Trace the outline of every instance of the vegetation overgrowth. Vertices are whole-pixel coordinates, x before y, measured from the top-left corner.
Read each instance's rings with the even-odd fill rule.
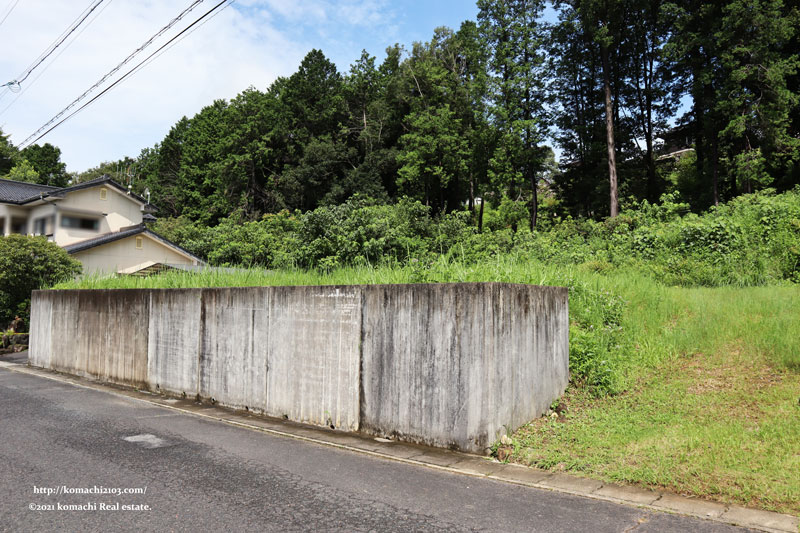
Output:
[[[534,420],[515,433],[509,454],[514,461],[547,469],[567,470],[617,483],[631,483],[736,504],[800,515],[800,483],[797,451],[800,447],[800,340],[794,332],[800,331],[800,286],[690,288],[668,287],[643,279],[609,278],[628,303],[620,325],[629,348],[622,362],[626,378],[620,394],[598,397],[585,388],[571,386],[557,404],[553,415]]]
[[[250,86],[230,101],[218,100],[176,123],[162,141],[138,155],[69,176],[55,145],[16,147],[0,131],[0,177],[63,186],[109,173],[139,193],[150,192],[161,217],[151,228],[219,267],[248,267],[237,271],[172,272],[149,278],[87,278],[58,287],[179,287],[284,284],[503,281],[564,285],[570,288],[570,361],[569,416],[534,423],[514,437],[514,459],[538,465],[581,470],[612,479],[627,480],[798,512],[797,450],[800,446],[796,419],[799,360],[797,286],[800,281],[800,73],[798,6],[783,1],[554,2],[557,20],[546,21],[547,1],[477,0],[477,21],[466,21],[456,30],[437,28],[429,41],[388,48],[382,63],[365,51],[344,74],[319,50],[311,50],[291,76],[279,78],[263,90]],[[681,98],[689,96],[692,107],[682,116]],[[548,142],[560,149],[559,165]],[[743,452],[725,455],[726,446]]]
[[[283,213],[248,222],[233,216],[211,229],[181,219],[161,220],[159,230],[217,265],[251,264],[250,268],[207,269],[196,273],[173,271],[150,277],[90,277],[60,284],[55,288],[149,288],[494,281],[567,286],[570,290],[570,386],[558,409],[560,415],[536,420],[513,435],[510,459],[539,467],[572,470],[613,481],[631,482],[787,512],[800,512],[800,483],[795,477],[800,436],[797,391],[800,387],[800,337],[790,332],[800,331],[800,190],[779,194],[767,191],[742,197],[699,216],[669,195],[659,205],[644,202],[605,222],[550,218],[536,233],[512,229],[515,218],[527,216],[515,206],[486,207],[484,232],[475,231],[464,211],[434,217],[421,203],[406,199],[393,206],[358,197],[336,207],[324,207],[305,213]]]
[[[27,331],[30,309],[31,290],[46,288],[61,281],[71,279],[81,273],[82,267],[78,261],[70,257],[62,248],[42,237],[33,238],[21,235],[0,236],[0,329],[14,321],[19,331]]]
[[[479,233],[466,210],[436,216],[420,202],[405,197],[395,204],[381,204],[369,198],[356,196],[341,205],[319,208],[304,213],[284,211],[249,222],[239,212],[222,220],[218,226],[208,227],[184,217],[161,219],[153,225],[153,229],[216,266],[248,265],[269,268],[329,269],[349,265],[401,265],[413,260],[424,266],[440,257],[471,263],[507,253],[553,265],[580,265],[598,271],[631,269],[651,275],[668,285],[695,286],[749,286],[800,280],[800,188],[781,194],[769,190],[739,197],[700,215],[691,213],[687,204],[676,200],[676,195],[664,195],[656,205],[643,201],[623,210],[619,216],[602,222],[540,215],[540,228],[533,233],[524,226],[528,208],[506,201],[495,208],[486,207],[483,231]]]
[[[516,217],[525,219],[524,207],[501,205],[495,209],[487,208],[484,232],[478,234],[465,211],[433,217],[423,204],[409,199],[385,206],[358,196],[336,207],[321,207],[306,213],[283,213],[248,222],[233,216],[212,229],[180,218],[158,221],[157,231],[218,266],[250,265],[247,270],[208,270],[197,273],[173,272],[149,278],[124,277],[90,278],[58,286],[96,288],[229,286],[486,281],[502,281],[566,286],[570,288],[570,352],[572,382],[584,384],[596,394],[613,393],[623,389],[624,376],[641,333],[647,312],[625,329],[621,323],[632,298],[664,299],[653,292],[664,286],[697,287],[792,285],[800,280],[800,189],[778,195],[768,191],[742,196],[701,216],[688,212],[688,206],[667,195],[659,205],[644,202],[603,223],[586,220],[548,220],[548,228],[534,232],[512,229]],[[800,370],[800,356],[789,351],[773,351],[776,363]],[[652,358],[655,364],[662,358],[641,353],[635,365]]]

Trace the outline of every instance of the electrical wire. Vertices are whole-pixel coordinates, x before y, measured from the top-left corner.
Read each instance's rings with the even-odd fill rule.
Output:
[[[221,1],[161,46],[139,63],[90,100],[48,129],[35,138],[35,136],[60,117],[69,109],[76,104],[78,100],[75,101],[28,137],[18,147],[21,149],[36,142],[78,113],[87,107],[106,93],[140,69],[152,58],[214,12],[224,4],[228,3],[229,0],[221,0]]]
[[[50,60],[50,62],[45,65],[43,69],[39,70],[36,76],[28,83],[22,89],[20,93],[0,111],[0,116],[2,116],[21,97],[28,91],[49,68],[80,36],[105,10],[110,5],[113,0],[108,0],[105,4],[90,21],[83,25],[80,31],[63,47],[61,49],[57,55]],[[0,95],[0,99],[1,101],[5,93],[4,93]],[[8,89],[6,86],[6,92]]]
[[[35,60],[33,66],[29,67],[26,73],[18,79],[14,80],[15,84],[20,84],[27,79],[30,74],[34,70],[52,54],[88,17],[104,0],[96,0],[77,22],[72,24],[65,33],[57,41],[55,45],[53,45]]]
[[[8,9],[6,13],[0,21],[0,26],[3,26],[2,25],[14,9],[19,2],[21,0],[13,0],[8,4],[12,6]],[[13,5],[11,5],[12,3],[13,2]]]
[[[54,52],[80,25],[103,0],[92,0],[88,8],[81,12],[59,36],[15,79],[3,84],[4,90],[0,95],[0,101],[6,95],[10,88],[16,87],[18,91],[19,90],[21,81],[24,81],[36,67]]]
[[[131,75],[135,74],[139,71],[145,68],[150,64],[157,60],[159,57],[167,52],[181,41],[192,34],[221,13],[228,7],[233,4],[237,0],[230,0],[223,8],[216,12],[197,26],[193,28],[187,33],[181,36],[175,41],[159,52],[154,57],[153,55],[149,56],[145,63],[141,63],[131,71]]]
[[[204,0],[194,0],[190,5],[152,36],[96,82],[46,123],[38,129],[20,144],[21,146],[60,118],[97,88],[104,83],[137,55],[150,45],[156,39],[161,36],[181,20],[198,5]]]

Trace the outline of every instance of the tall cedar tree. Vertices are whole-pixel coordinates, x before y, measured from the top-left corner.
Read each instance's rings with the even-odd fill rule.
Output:
[[[675,72],[689,85],[693,104],[690,115],[683,120],[691,126],[695,143],[697,174],[708,186],[710,202],[715,205],[736,195],[770,183],[774,178],[786,187],[785,177],[800,164],[797,123],[791,118],[798,108],[797,71],[798,10],[796,5],[785,4],[780,0],[735,0],[723,3],[712,3],[684,0],[666,4],[664,8],[672,12],[675,22],[669,48]]]
[[[537,185],[538,172],[543,163],[543,152],[539,147],[547,133],[544,104],[545,100],[544,50],[545,28],[538,21],[546,3],[540,0],[478,0],[478,20],[481,34],[490,52],[491,85],[493,94],[492,119],[499,135],[499,141],[492,160],[492,174],[498,191],[516,201],[523,186],[530,186],[530,228],[535,229],[538,210]]]

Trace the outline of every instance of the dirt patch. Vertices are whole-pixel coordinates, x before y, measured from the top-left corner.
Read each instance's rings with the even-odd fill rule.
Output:
[[[783,374],[764,361],[754,361],[749,364],[742,364],[739,358],[740,350],[733,349],[729,352],[733,361],[727,362],[718,357],[713,357],[700,353],[681,360],[676,369],[676,379],[687,379],[690,383],[686,393],[700,395],[723,391],[746,392],[755,392],[778,385],[784,380]]]

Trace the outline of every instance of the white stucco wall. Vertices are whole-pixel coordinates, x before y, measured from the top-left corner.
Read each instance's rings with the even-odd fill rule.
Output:
[[[44,217],[48,218],[52,217],[48,222],[45,230],[45,234],[53,234],[55,230],[56,208],[53,204],[43,204],[45,205],[40,205],[30,208],[27,214],[27,231],[29,234],[33,234],[35,230],[34,225],[34,221],[40,218]]]
[[[53,216],[52,223],[48,225],[46,233],[53,235],[54,242],[62,247],[96,237],[105,233],[114,232],[126,227],[141,224],[143,215],[140,202],[113,187],[103,184],[91,188],[67,193],[63,199],[50,198],[43,202],[37,201],[34,205],[16,206],[0,203],[0,219],[4,220],[0,228],[0,234],[10,231],[10,217],[26,219],[26,232],[32,234],[34,230],[34,221],[40,217]],[[63,215],[98,219],[98,231],[61,227],[61,219]],[[106,190],[106,200],[101,199],[101,188]]]
[[[82,212],[89,212],[99,214],[99,231],[60,227],[60,219],[54,235],[55,242],[61,246],[65,246],[98,236],[105,233],[118,231],[122,228],[140,224],[142,220],[142,213],[140,204],[132,198],[110,186],[104,185],[68,193],[63,200],[58,201],[58,208],[60,215],[71,215],[70,210],[74,210],[74,216],[81,216]],[[101,188],[106,188],[106,200],[101,200]],[[87,213],[86,218],[92,217]]]
[[[197,264],[194,260],[180,253],[145,234],[139,234],[73,254],[72,257],[80,261],[83,265],[83,274],[102,273],[116,273],[140,265],[145,268],[147,262],[189,265]],[[136,237],[142,238],[142,249],[136,249]]]

